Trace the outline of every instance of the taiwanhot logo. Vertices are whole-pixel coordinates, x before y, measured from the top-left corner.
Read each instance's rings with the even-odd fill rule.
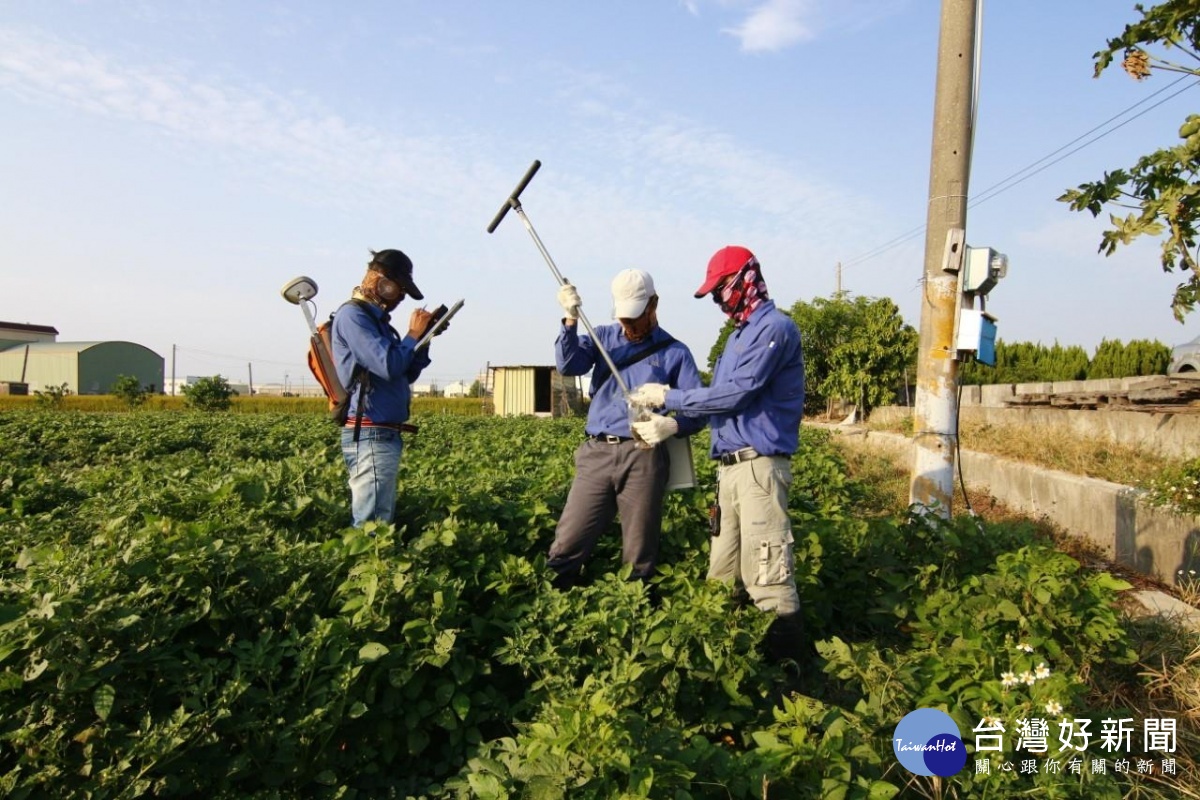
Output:
[[[937,709],[921,708],[906,715],[896,727],[893,738],[894,751],[901,765],[910,772],[918,775],[947,777],[958,773],[966,764],[967,754],[957,725],[949,715]]]

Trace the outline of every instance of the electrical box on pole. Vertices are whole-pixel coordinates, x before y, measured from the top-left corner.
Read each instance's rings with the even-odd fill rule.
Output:
[[[955,338],[958,361],[972,355],[977,362],[990,366],[995,366],[996,356],[997,318],[984,309],[986,298],[997,283],[1008,274],[1008,257],[988,247],[967,247],[959,277],[960,303],[957,317]],[[977,299],[979,308],[975,308]]]

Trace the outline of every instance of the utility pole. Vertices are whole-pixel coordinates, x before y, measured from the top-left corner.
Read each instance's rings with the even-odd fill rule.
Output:
[[[960,301],[957,275],[944,269],[950,263],[961,263],[964,242],[960,233],[956,247],[947,246],[954,231],[965,231],[973,123],[973,89],[977,0],[942,0],[925,248],[914,421],[914,442],[909,501],[949,519],[953,495],[957,420],[955,322]]]
[[[177,346],[173,343],[172,348],[172,356],[171,379],[171,395],[175,397],[176,391],[176,350]]]
[[[254,394],[253,386],[252,367],[252,363],[248,363],[248,395],[251,396]]]
[[[842,265],[839,261],[836,266],[836,291],[835,296],[840,298],[842,291]]]

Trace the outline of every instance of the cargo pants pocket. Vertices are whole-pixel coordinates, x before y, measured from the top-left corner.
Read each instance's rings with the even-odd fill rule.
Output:
[[[793,562],[794,540],[790,529],[776,533],[764,535],[759,541],[758,548],[757,574],[755,580],[755,586],[770,586],[788,583],[793,579]]]

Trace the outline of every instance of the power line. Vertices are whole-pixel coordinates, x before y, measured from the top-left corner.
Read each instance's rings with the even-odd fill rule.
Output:
[[[1137,105],[1131,107],[1049,154],[996,184],[980,192],[978,196],[970,201],[969,206],[978,205],[1002,193],[1101,139],[1109,135],[1199,83],[1200,80],[1182,88],[1104,132],[1015,181],[1013,179],[1054,156],[1127,112]],[[1191,76],[1183,76],[1149,97],[1146,100],[1172,87]]]
[[[1196,76],[1188,74],[1181,77],[1130,106],[1055,150],[980,192],[976,197],[968,202],[968,207],[974,207],[997,196],[1118,130],[1129,123],[1200,83],[1196,80],[1109,129],[1065,153],[1063,151],[1180,83]],[[925,225],[920,225],[858,256],[842,262],[843,269],[869,260],[921,235],[925,230]],[[1063,152],[1059,158],[1053,157]]]

